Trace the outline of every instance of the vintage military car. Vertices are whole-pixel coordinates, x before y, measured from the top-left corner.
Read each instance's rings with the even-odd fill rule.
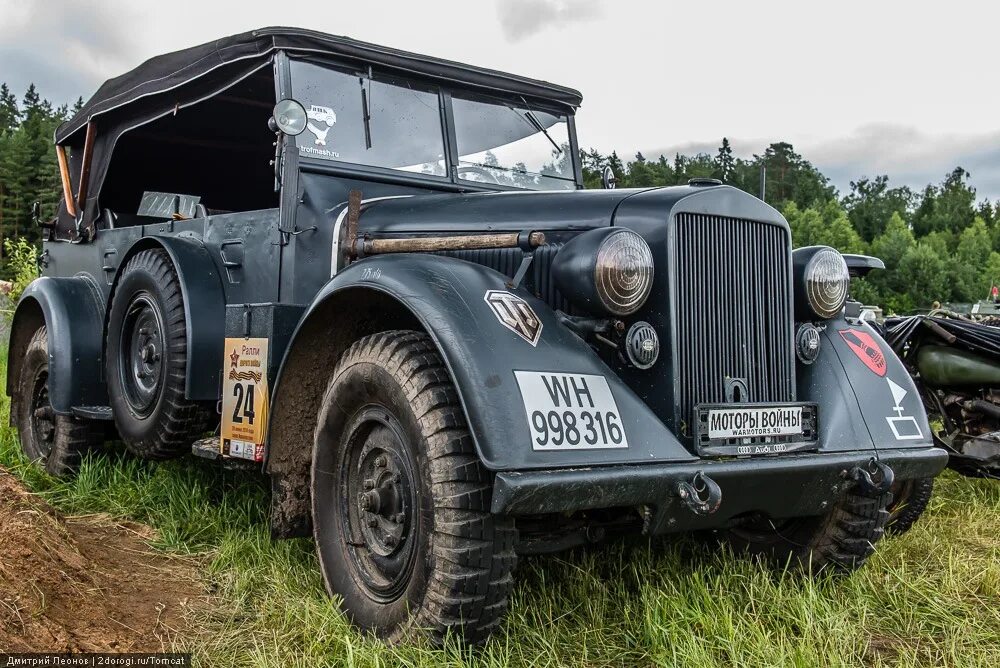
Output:
[[[13,318],[7,388],[24,451],[56,474],[72,471],[82,452],[112,434],[139,456],[157,459],[192,453],[229,463],[254,462],[271,478],[271,529],[276,538],[313,534],[326,585],[356,625],[393,640],[417,631],[480,640],[498,625],[506,607],[517,554],[541,553],[591,542],[613,533],[711,530],[741,552],[845,571],[861,565],[883,532],[891,482],[936,475],[948,456],[934,446],[919,396],[900,361],[847,302],[848,265],[837,251],[819,246],[792,251],[787,221],[758,198],[708,179],[678,187],[584,191],[574,120],[580,93],[548,83],[299,29],[268,28],[160,56],[107,83],[55,135],[65,197],[40,254],[44,274],[27,288]]]

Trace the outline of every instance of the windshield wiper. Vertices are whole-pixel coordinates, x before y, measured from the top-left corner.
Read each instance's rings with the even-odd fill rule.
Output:
[[[508,167],[497,165],[461,160],[459,165],[459,168],[466,166],[478,167],[503,171],[519,174],[527,175],[532,173],[525,170],[519,169],[512,167]]]
[[[546,137],[557,151],[557,155],[562,155],[563,149],[554,140],[531,110],[527,108],[527,103],[522,96],[522,102],[524,102],[526,109],[524,115],[532,125]]]
[[[364,78],[359,76],[359,81],[361,85],[361,90],[362,110],[366,149],[372,149],[371,129],[370,122],[371,118],[368,97],[364,84]],[[370,88],[371,77],[372,75],[371,68],[369,68],[368,79]]]

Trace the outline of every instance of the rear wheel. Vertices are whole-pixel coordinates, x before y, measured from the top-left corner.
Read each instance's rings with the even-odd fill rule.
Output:
[[[889,507],[889,518],[886,531],[898,535],[909,530],[922,515],[928,506],[933,490],[934,478],[923,478],[895,482],[891,490],[893,497]]]
[[[344,609],[356,625],[394,642],[414,632],[427,633],[436,641],[451,633],[472,642],[484,640],[499,623],[506,608],[515,562],[513,521],[490,513],[492,479],[479,462],[452,383],[432,342],[424,333],[397,331],[368,336],[354,344],[338,363],[324,396],[315,436],[312,485],[314,535],[328,592],[342,598]]]
[[[137,455],[151,459],[165,459],[189,452],[191,443],[209,427],[211,414],[204,406],[185,399],[187,343],[185,313],[180,281],[167,254],[163,250],[152,249],[138,252],[124,268],[114,293],[109,317],[107,341],[107,375],[110,400],[117,429],[127,448]]]
[[[874,551],[874,546],[884,533],[889,514],[887,508],[891,494],[887,493],[870,497],[850,490],[826,515],[798,518],[779,522],[766,518],[757,519],[726,531],[725,538],[737,552],[760,556],[780,566],[790,563],[814,572],[826,569],[848,572],[859,568]]]
[[[102,425],[70,416],[56,414],[49,401],[48,382],[48,344],[46,327],[41,327],[35,332],[26,349],[18,385],[15,419],[18,429],[21,448],[26,457],[54,476],[69,476],[78,470],[82,455],[89,449],[103,442]]]

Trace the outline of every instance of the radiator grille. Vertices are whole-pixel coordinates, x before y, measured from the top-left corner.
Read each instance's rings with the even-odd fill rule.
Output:
[[[559,243],[550,243],[535,249],[534,258],[527,281],[532,292],[554,309],[558,309],[568,313],[575,313],[576,309],[561,294],[557,288],[551,273],[551,265],[556,254],[563,244]],[[440,254],[450,256],[489,267],[513,278],[523,258],[523,252],[518,249],[506,248],[502,249],[488,249],[444,251]]]
[[[742,401],[758,403],[795,400],[794,376],[793,317],[791,305],[790,240],[787,231],[778,225],[710,215],[681,213],[676,216],[676,251],[677,291],[674,363],[679,382],[677,407],[679,424],[693,425],[693,409],[697,404],[726,402],[726,377],[744,379],[749,395]]]

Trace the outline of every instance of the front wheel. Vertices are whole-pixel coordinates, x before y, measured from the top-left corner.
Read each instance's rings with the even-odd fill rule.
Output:
[[[891,497],[890,492],[869,497],[852,490],[843,496],[825,515],[792,519],[779,522],[768,518],[758,518],[727,530],[724,536],[736,552],[762,557],[780,566],[790,564],[812,572],[827,570],[849,572],[861,567],[874,552],[874,547],[884,534],[889,515],[887,507]]]
[[[323,399],[315,434],[312,480],[314,534],[327,591],[343,599],[343,607],[355,625],[395,642],[417,631],[438,641],[450,633],[470,642],[482,641],[492,632],[505,612],[513,578],[515,533],[512,520],[490,514],[492,479],[478,459],[454,387],[433,343],[425,334],[393,330],[356,341],[337,364]]]

